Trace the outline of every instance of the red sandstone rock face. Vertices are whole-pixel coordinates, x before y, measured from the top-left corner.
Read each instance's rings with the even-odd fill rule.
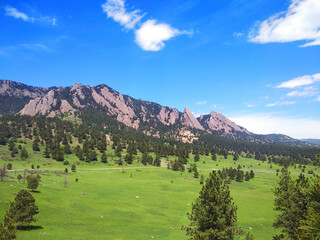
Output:
[[[202,124],[207,126],[210,129],[214,131],[222,131],[226,133],[227,134],[231,134],[235,132],[235,131],[250,134],[250,132],[244,128],[243,128],[239,126],[223,115],[219,113],[213,111],[208,115],[201,115],[199,119],[199,120]]]
[[[184,112],[181,118],[181,120],[182,124],[189,127],[198,129],[203,130],[205,130],[204,129],[198,121],[194,116],[190,110],[186,107],[185,106]]]
[[[168,126],[179,123],[187,127],[203,130],[221,131],[227,135],[231,135],[235,132],[242,132],[250,135],[250,132],[234,123],[223,115],[213,111],[209,115],[201,116],[198,120],[186,106],[182,114],[177,109],[161,106],[158,104],[146,101],[136,100],[128,96],[123,95],[110,88],[105,85],[100,85],[96,87],[82,85],[77,83],[70,87],[52,88],[44,90],[40,88],[31,89],[32,91],[21,90],[10,87],[13,83],[9,81],[3,81],[0,92],[10,92],[10,94],[23,94],[24,91],[30,97],[36,97],[30,101],[20,112],[20,114],[33,116],[38,115],[45,115],[49,117],[53,117],[59,114],[69,113],[73,114],[82,108],[87,107],[101,106],[105,108],[106,113],[110,116],[130,127],[138,129],[143,122],[149,122],[155,119]]]

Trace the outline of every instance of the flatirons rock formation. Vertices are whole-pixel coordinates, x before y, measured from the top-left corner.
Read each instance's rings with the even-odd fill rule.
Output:
[[[275,142],[288,145],[301,145],[301,143],[308,144],[289,137],[284,135],[257,135],[236,124],[220,113],[215,112],[195,118],[191,111],[186,107],[182,113],[176,109],[160,105],[156,103],[133,98],[122,94],[103,84],[94,87],[77,83],[69,87],[58,87],[44,88],[28,86],[23,84],[7,80],[0,80],[0,115],[11,114],[18,114],[34,116],[41,115],[49,117],[54,117],[61,114],[73,116],[77,117],[83,110],[88,109],[105,114],[129,127],[140,130],[147,134],[155,136],[159,136],[159,131],[168,131],[164,133],[186,142],[191,142],[201,134],[215,134],[234,139],[241,139],[253,142],[271,143]]]
[[[201,115],[198,119],[202,126],[206,129],[211,132],[218,132],[222,134],[223,135],[231,135],[238,132],[238,133],[242,133],[250,135],[251,133],[246,129],[238,125],[223,115],[219,113],[212,111],[210,114],[206,115]]]
[[[182,116],[181,119],[182,124],[189,127],[198,129],[203,130],[204,130],[203,126],[201,126],[201,125],[198,121],[194,116],[190,110],[186,107]]]

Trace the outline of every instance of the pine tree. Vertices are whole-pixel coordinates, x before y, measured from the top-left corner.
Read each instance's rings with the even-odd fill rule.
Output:
[[[283,169],[282,174],[278,182],[278,187],[274,188],[275,202],[275,209],[278,213],[273,224],[274,227],[281,229],[284,234],[287,234],[290,239],[298,239],[299,229],[300,225],[300,221],[304,221],[307,215],[308,197],[305,190],[309,187],[308,180],[302,173],[295,182],[292,178],[290,174],[287,169]]]
[[[5,221],[2,225],[2,223],[0,223],[0,240],[11,240],[16,238],[16,227],[10,222],[5,219]]]
[[[101,162],[104,163],[108,163],[107,158],[107,156],[105,152],[103,152],[101,158]]]
[[[318,175],[317,177],[313,179],[313,185],[309,191],[310,201],[309,207],[307,211],[307,215],[305,219],[300,221],[299,234],[299,239],[304,240],[316,239],[320,239],[320,178]]]
[[[35,200],[31,193],[24,189],[23,189],[18,192],[18,193],[14,201],[10,203],[10,207],[8,211],[7,211],[5,215],[5,219],[13,224],[18,227],[22,227],[30,225],[31,221],[32,222],[38,221],[33,216],[39,213],[38,208],[39,207],[35,204]]]
[[[40,151],[39,143],[39,139],[38,136],[36,136],[33,142],[32,149],[33,147],[33,151]]]
[[[189,239],[198,240],[212,239],[219,240],[231,240],[240,232],[240,228],[237,225],[237,208],[233,202],[233,200],[230,195],[230,191],[226,182],[222,179],[220,177],[218,173],[214,171],[210,175],[202,188],[198,197],[193,205],[191,214],[188,213],[188,217],[191,222],[189,227],[185,228],[187,233],[191,238]]]
[[[17,178],[19,182],[19,184],[22,179],[23,178],[21,174],[20,173],[17,177]]]
[[[25,147],[24,147],[21,149],[20,156],[23,160],[24,159],[28,158],[28,153]]]
[[[249,172],[246,172],[245,177],[245,181],[249,181],[250,180],[250,176]]]
[[[31,189],[33,191],[38,188],[39,184],[39,178],[35,176],[27,176],[27,188]]]
[[[46,145],[45,148],[43,155],[45,158],[50,158],[50,151],[48,145]]]
[[[194,160],[196,162],[198,162],[200,159],[200,157],[198,153],[196,155],[195,153]]]
[[[71,169],[74,173],[76,170],[76,165],[74,164],[73,163]]]

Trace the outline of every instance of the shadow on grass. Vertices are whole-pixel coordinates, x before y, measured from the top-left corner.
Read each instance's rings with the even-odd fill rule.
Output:
[[[29,191],[32,193],[40,193],[40,191],[36,190],[31,191],[33,190]]]
[[[44,228],[41,226],[18,226],[17,229],[20,230],[24,231],[28,231],[42,229]]]

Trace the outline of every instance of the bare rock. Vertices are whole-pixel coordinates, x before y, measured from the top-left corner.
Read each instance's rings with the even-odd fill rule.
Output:
[[[20,114],[34,116],[38,114],[43,115],[45,115],[49,113],[52,107],[53,107],[56,105],[57,101],[54,97],[54,91],[52,90],[50,91],[49,91],[47,95],[46,95],[42,98],[39,97],[29,101],[29,102],[20,112]]]
[[[194,116],[190,110],[186,107],[185,106],[184,112],[181,118],[181,121],[183,125],[194,128],[202,130],[204,130],[204,129],[198,121]]]
[[[201,115],[201,118],[200,116],[199,121],[204,123],[204,124],[208,126],[208,128],[214,131],[223,131],[227,134],[230,134],[234,132],[234,131],[243,132],[249,134],[250,134],[250,132],[244,128],[243,128],[239,126],[223,115],[219,113],[213,111],[209,114],[211,115]]]

